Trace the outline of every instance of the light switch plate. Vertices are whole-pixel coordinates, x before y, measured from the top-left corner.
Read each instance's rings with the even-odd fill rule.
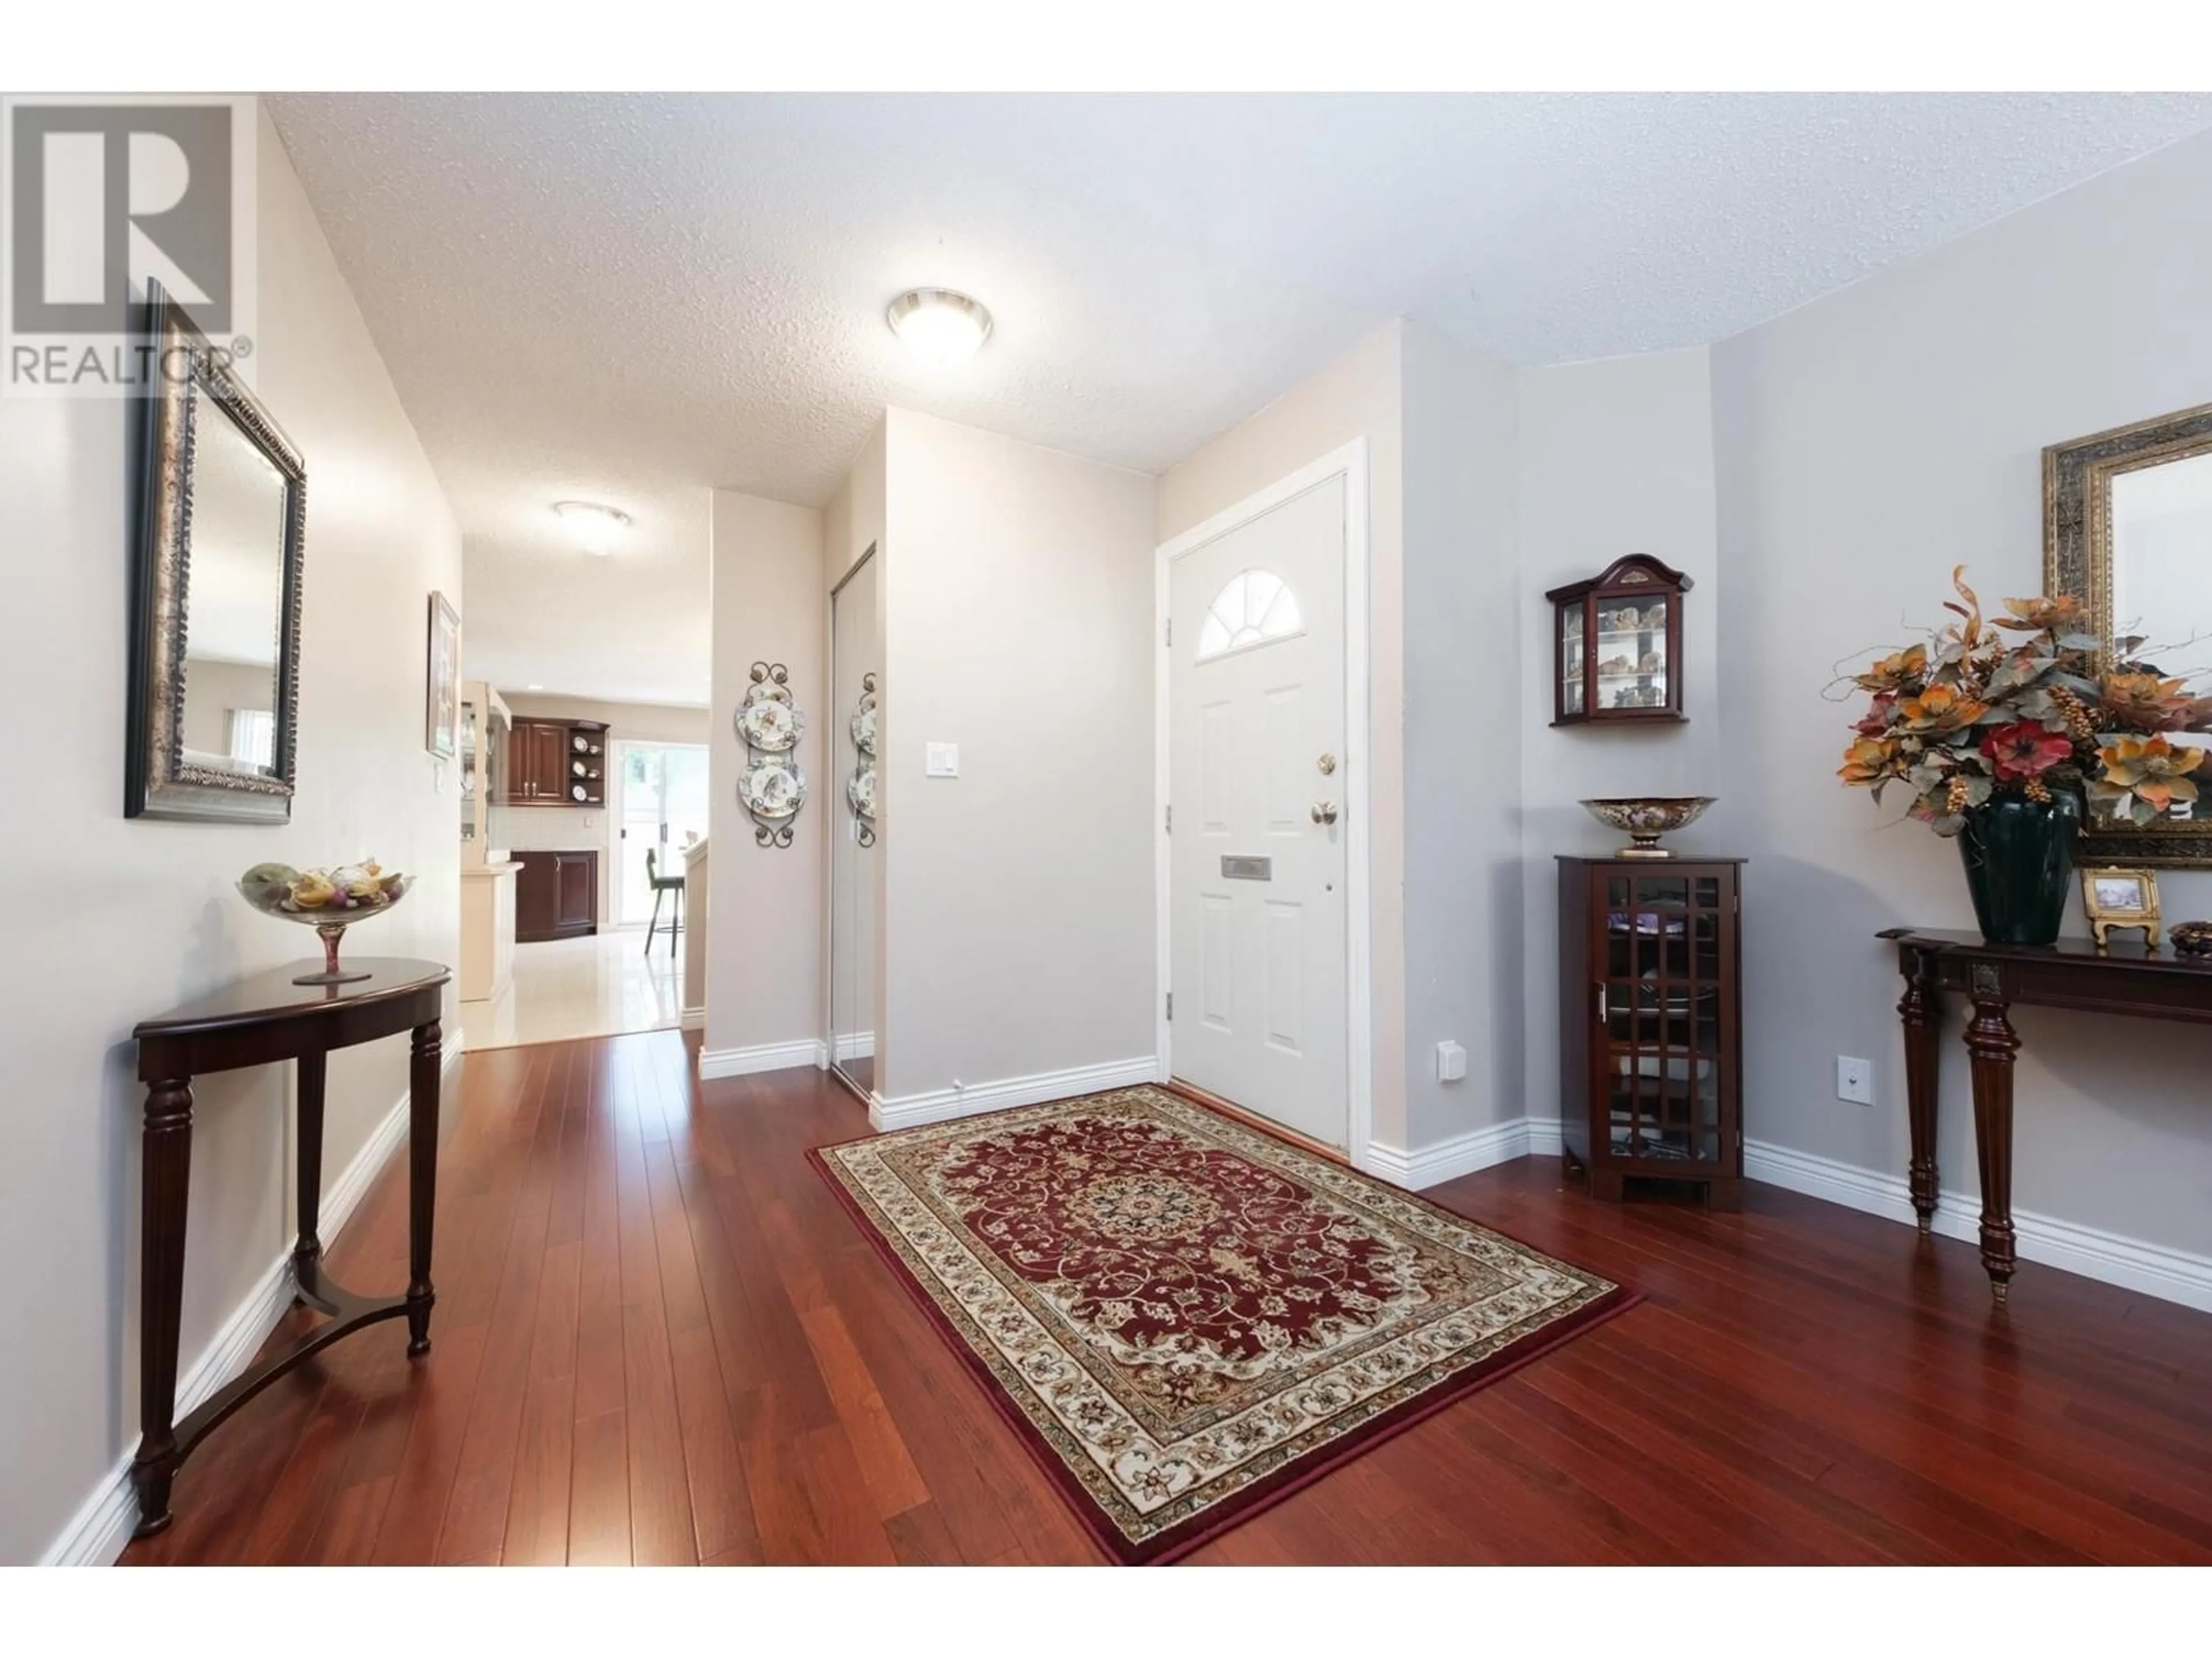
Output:
[[[1870,1063],[1865,1059],[1839,1055],[1837,1060],[1837,1079],[1836,1091],[1838,1100],[1869,1106],[1874,1104]]]
[[[930,742],[926,744],[926,776],[940,778],[957,778],[959,775],[959,761],[958,744],[952,743]]]

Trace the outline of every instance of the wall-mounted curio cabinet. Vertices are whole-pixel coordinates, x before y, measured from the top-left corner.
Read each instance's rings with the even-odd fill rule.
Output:
[[[1554,607],[1556,725],[1601,721],[1680,721],[1684,720],[1681,679],[1681,605],[1692,580],[1657,560],[1641,554],[1621,558],[1597,577],[1552,590],[1545,596]]]

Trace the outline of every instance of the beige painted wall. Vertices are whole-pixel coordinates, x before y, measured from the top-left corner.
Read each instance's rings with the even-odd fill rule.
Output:
[[[1407,1146],[1404,749],[1404,468],[1401,324],[1395,320],[1158,478],[1155,542],[1164,544],[1343,445],[1364,437],[1369,453],[1371,678],[1370,713],[1373,1135],[1385,1146]]]
[[[605,809],[494,805],[490,813],[490,846],[512,850],[564,851],[596,850],[599,855],[599,880],[596,914],[601,928],[614,926],[617,915],[614,890],[619,854],[613,744],[623,739],[706,745],[709,738],[709,714],[707,709],[687,706],[607,702],[545,693],[501,694],[514,717],[599,720],[608,726],[607,805]],[[680,864],[662,873],[682,874]]]
[[[11,1279],[9,1328],[37,1337],[0,1343],[0,1418],[20,1426],[0,1443],[0,1562],[37,1559],[136,1442],[139,1088],[133,1077],[132,1024],[244,974],[299,958],[312,939],[250,911],[232,887],[237,874],[266,859],[305,865],[370,854],[418,877],[408,902],[362,934],[379,953],[453,961],[458,947],[457,779],[423,751],[426,594],[461,595],[460,539],[429,466],[270,125],[259,128],[258,325],[250,372],[263,398],[304,454],[310,479],[297,796],[291,823],[270,829],[125,820],[121,817],[131,457],[118,404],[0,400],[0,483],[9,548],[40,553],[9,558],[10,602],[0,610],[0,702],[42,709],[49,741],[0,828],[0,911],[8,918],[0,979],[12,1121],[0,1258],[38,1266]],[[181,1349],[187,1367],[286,1247],[289,1067],[210,1076],[198,1087]],[[391,1041],[331,1056],[325,1177],[340,1173],[405,1091],[405,1044]],[[457,1000],[447,993],[448,1041],[458,1041]]]
[[[1893,956],[1870,935],[1893,923],[1970,928],[1973,922],[1955,847],[1839,787],[1833,777],[1853,709],[1821,696],[1834,671],[1940,619],[1950,566],[1962,561],[1986,603],[2041,589],[2039,452],[2044,446],[2206,401],[2212,382],[2212,138],[2200,136],[2138,161],[1713,348],[1712,377],[1722,592],[1719,666],[1718,792],[1731,806],[1713,835],[1751,856],[1745,905],[1747,1134],[1806,1152],[1901,1176],[1908,1149]],[[2212,1120],[2204,1103],[2212,1030],[2023,1008],[2016,1131],[2015,1207],[2203,1255],[2212,1255]],[[1966,1073],[1955,1009],[1944,1044],[1941,1165],[1947,1191],[1976,1192]],[[2169,872],[2160,880],[2168,919],[2212,915],[2212,872]],[[1873,1109],[1833,1100],[1838,1054],[1875,1061]]]
[[[883,845],[884,992],[877,1006],[885,1050],[878,1090],[889,1099],[1151,1055],[1153,1040],[1152,648],[1153,479],[896,408],[887,415],[887,514],[880,579],[886,641],[882,753],[886,827]],[[957,743],[962,775],[954,781],[924,777],[925,743]]]
[[[709,715],[711,886],[704,1048],[710,1053],[819,1040],[823,1034],[822,897],[829,814],[825,809],[826,605],[821,580],[823,512],[720,489],[713,497],[713,707]],[[756,660],[784,663],[806,726],[795,755],[810,791],[789,848],[760,847],[736,791],[747,752],[732,725]]]

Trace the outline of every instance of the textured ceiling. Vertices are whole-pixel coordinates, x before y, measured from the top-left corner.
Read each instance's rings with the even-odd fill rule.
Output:
[[[1251,412],[1389,315],[1408,314],[1490,352],[1527,364],[1677,347],[1722,337],[2212,123],[2212,97],[2194,94],[1231,96],[431,95],[280,95],[271,112],[466,533],[470,672],[592,696],[703,701],[707,672],[705,485],[814,504],[830,495],[886,402],[1141,470],[1159,471]],[[998,321],[989,346],[958,370],[927,372],[904,357],[881,319],[893,294],[932,283],[976,293]],[[549,503],[568,495],[613,502],[637,516],[633,550],[607,562],[563,551]]]

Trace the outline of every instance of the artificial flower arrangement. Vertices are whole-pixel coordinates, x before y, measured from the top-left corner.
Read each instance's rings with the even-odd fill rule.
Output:
[[[2098,666],[2100,640],[2084,633],[2081,603],[2070,597],[2004,600],[2008,615],[1986,623],[1961,565],[1952,574],[1960,601],[1944,605],[1959,617],[1930,640],[1877,660],[1850,682],[1873,696],[1838,773],[1845,784],[1870,787],[1877,800],[1891,782],[1901,782],[1914,793],[1910,816],[1948,837],[1960,833],[1968,811],[1997,799],[2017,798],[2048,804],[2055,791],[2081,792],[2106,817],[2144,824],[2197,798],[2204,748],[2176,743],[2171,736],[2212,725],[2212,700],[2188,696],[2184,679],[2166,678],[2139,658],[2142,639],[2121,640],[2110,667]]]

